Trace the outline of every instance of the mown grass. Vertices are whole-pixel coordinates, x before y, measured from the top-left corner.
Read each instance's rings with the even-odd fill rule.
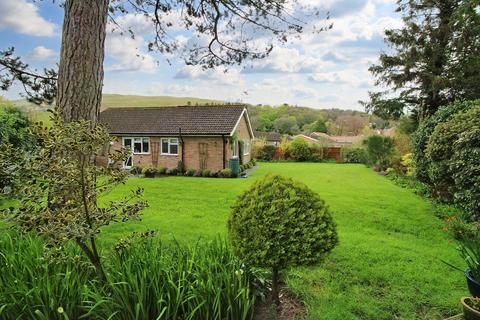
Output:
[[[338,227],[340,244],[323,264],[307,268],[294,268],[287,273],[287,284],[306,304],[309,311],[307,319],[439,319],[459,312],[458,300],[461,296],[467,294],[462,274],[452,270],[440,260],[444,259],[458,265],[462,265],[454,249],[455,245],[443,228],[443,222],[434,217],[432,204],[408,190],[395,186],[392,182],[361,165],[300,163],[260,163],[248,179],[219,179],[176,177],[150,179],[146,178],[133,178],[104,198],[103,202],[116,198],[135,187],[143,187],[150,207],[144,211],[142,221],[112,225],[105,228],[101,239],[104,247],[109,247],[119,238],[128,235],[131,231],[158,230],[164,239],[176,239],[181,242],[195,242],[199,237],[208,238],[226,234],[226,221],[235,197],[257,179],[268,173],[276,173],[292,177],[305,183],[320,195],[330,207]]]

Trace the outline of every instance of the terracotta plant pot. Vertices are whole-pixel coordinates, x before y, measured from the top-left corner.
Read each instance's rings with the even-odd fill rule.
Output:
[[[474,309],[467,304],[467,302],[469,299],[473,299],[470,297],[465,297],[461,299],[461,303],[463,307],[464,317],[465,320],[480,320],[480,311],[478,311]]]

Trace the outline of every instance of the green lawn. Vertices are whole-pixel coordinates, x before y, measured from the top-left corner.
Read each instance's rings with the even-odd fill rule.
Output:
[[[306,268],[296,268],[288,272],[287,285],[306,302],[309,310],[308,319],[440,319],[459,312],[458,302],[460,297],[467,294],[463,275],[442,263],[441,258],[462,266],[461,260],[456,256],[455,244],[443,230],[443,223],[434,216],[431,204],[409,191],[393,185],[390,181],[361,165],[298,163],[260,163],[248,179],[220,179],[173,177],[152,179],[142,178],[131,178],[126,185],[114,190],[105,200],[114,199],[128,190],[138,186],[145,187],[145,196],[151,206],[143,212],[143,221],[112,225],[105,228],[102,240],[104,246],[108,246],[129,232],[156,229],[164,238],[192,242],[200,237],[209,238],[226,234],[226,220],[235,197],[255,180],[270,172],[290,176],[305,183],[320,195],[330,207],[338,227],[340,242],[338,246],[322,265]]]

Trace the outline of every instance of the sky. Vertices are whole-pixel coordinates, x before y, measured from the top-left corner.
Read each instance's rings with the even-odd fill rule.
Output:
[[[388,49],[383,40],[384,29],[401,27],[401,19],[395,12],[395,0],[300,0],[321,9],[321,17],[330,14],[331,30],[319,33],[304,32],[302,37],[286,44],[275,46],[269,57],[261,60],[251,61],[239,66],[209,70],[203,70],[199,67],[186,65],[179,55],[164,55],[148,51],[147,42],[152,33],[151,27],[142,16],[131,14],[116,19],[121,25],[136,30],[136,38],[122,35],[109,25],[106,42],[104,93],[112,93],[156,96],[161,95],[197,97],[255,104],[268,104],[273,105],[285,103],[316,108],[336,108],[362,110],[358,100],[366,100],[368,91],[375,91],[374,79],[368,70],[369,66],[377,61],[380,53]],[[63,12],[57,1],[0,0],[0,50],[14,46],[17,53],[33,68],[51,67],[57,63],[59,58]],[[195,35],[187,32],[178,32],[174,35],[182,42],[188,42]],[[7,92],[0,92],[6,98],[19,98],[20,87],[16,87]],[[263,41],[260,36],[256,41]]]

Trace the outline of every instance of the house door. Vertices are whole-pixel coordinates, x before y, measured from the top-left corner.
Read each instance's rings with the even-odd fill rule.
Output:
[[[207,161],[208,163],[208,143],[199,143],[199,166],[200,170],[204,170],[208,168]]]
[[[132,167],[133,163],[133,152],[132,147],[133,143],[132,142],[132,138],[123,138],[123,147],[126,149],[131,150],[130,156],[124,161],[123,166],[124,169],[129,169]]]

